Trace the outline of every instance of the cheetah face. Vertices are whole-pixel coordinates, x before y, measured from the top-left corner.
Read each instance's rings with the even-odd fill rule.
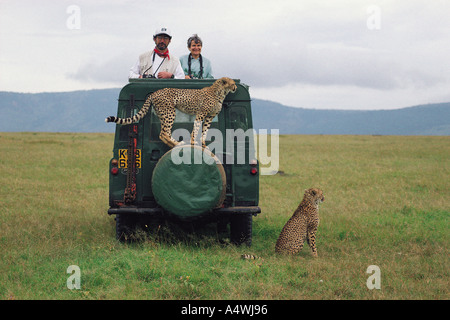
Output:
[[[313,188],[305,190],[305,194],[309,194],[313,200],[317,205],[322,202],[324,201],[324,197],[323,192],[321,189],[316,188]]]
[[[237,87],[234,80],[231,79],[226,77],[222,77],[224,78],[218,79],[220,80],[222,85],[226,91],[226,92],[230,92],[234,93],[237,89]]]

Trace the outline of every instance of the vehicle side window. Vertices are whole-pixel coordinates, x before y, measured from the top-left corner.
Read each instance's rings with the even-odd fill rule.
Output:
[[[136,107],[132,108],[129,106],[129,102],[127,101],[122,108],[119,108],[120,112],[121,111],[118,115],[118,117],[122,118],[126,118],[131,117],[138,113],[139,109]],[[120,126],[119,139],[121,141],[128,141],[129,139],[129,129],[130,127],[126,125],[122,125],[124,126]]]
[[[243,129],[245,132],[248,128],[248,122],[246,108],[237,106],[238,107],[233,107],[230,113],[230,124],[232,129]]]

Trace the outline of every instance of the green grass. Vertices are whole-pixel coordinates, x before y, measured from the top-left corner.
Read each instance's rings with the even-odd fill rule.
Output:
[[[341,136],[280,136],[280,168],[284,175],[260,176],[260,206],[263,212],[254,219],[253,245],[249,248],[220,244],[214,236],[169,239],[171,230],[149,235],[137,243],[121,244],[116,241],[114,217],[108,216],[108,162],[112,155],[113,134],[30,133],[0,133],[0,299],[449,299],[450,154],[450,137]],[[321,222],[317,240],[319,259],[314,259],[307,247],[296,257],[274,255],[274,245],[281,229],[301,200],[303,189],[317,186],[324,190],[325,200],[320,209]],[[368,265],[378,265],[381,271],[381,290],[369,290],[366,286]],[[81,290],[69,290],[66,285],[69,275],[65,272],[71,264],[81,268]],[[264,262],[240,260],[241,253],[255,254],[264,258]]]

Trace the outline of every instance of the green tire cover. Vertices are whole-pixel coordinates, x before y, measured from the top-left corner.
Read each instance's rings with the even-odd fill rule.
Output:
[[[157,203],[166,210],[182,219],[187,219],[200,216],[214,208],[221,206],[225,198],[226,186],[226,179],[225,172],[221,163],[210,151],[197,146],[187,145],[175,147],[162,156],[156,165],[152,177],[152,188],[153,194]]]

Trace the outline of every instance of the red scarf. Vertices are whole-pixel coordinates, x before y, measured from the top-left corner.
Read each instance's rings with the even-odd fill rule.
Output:
[[[157,54],[161,57],[168,58],[170,61],[169,51],[168,49],[164,52],[163,53],[161,52],[156,48],[155,47],[154,52]]]

